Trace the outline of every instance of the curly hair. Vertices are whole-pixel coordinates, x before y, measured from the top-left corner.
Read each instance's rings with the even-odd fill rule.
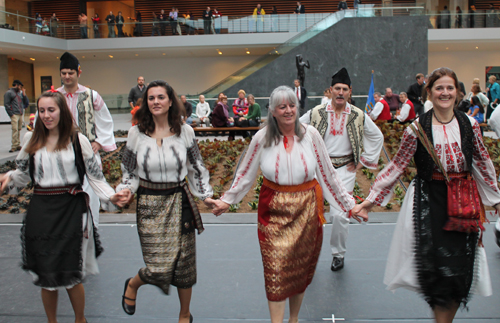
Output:
[[[179,99],[174,89],[166,82],[162,80],[150,82],[142,97],[143,101],[139,109],[134,116],[138,124],[139,131],[143,133],[150,134],[154,133],[156,126],[151,112],[149,108],[148,97],[149,90],[156,87],[160,87],[164,88],[169,99],[172,103],[168,111],[167,117],[168,123],[170,126],[170,131],[179,136],[181,132],[181,128],[183,124],[182,117],[187,115],[186,114],[184,106]]]

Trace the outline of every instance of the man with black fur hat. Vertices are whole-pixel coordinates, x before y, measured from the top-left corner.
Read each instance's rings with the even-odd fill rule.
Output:
[[[23,119],[22,119],[24,107],[28,105],[28,99],[25,92],[23,88],[23,83],[18,80],[14,80],[12,85],[13,87],[7,91],[4,95],[4,102],[5,108],[7,113],[11,119],[12,133],[12,145],[9,151],[11,153],[16,151],[21,150],[20,141],[20,134],[22,127]]]
[[[60,70],[63,86],[56,90],[65,96],[69,108],[73,115],[74,119],[84,135],[86,135],[90,142],[99,163],[101,162],[99,152],[100,148],[106,151],[112,151],[116,149],[113,127],[113,120],[109,111],[101,96],[97,92],[86,87],[77,82],[82,72],[77,58],[69,52],[65,52],[61,57]],[[87,180],[84,181],[83,190],[90,195],[90,207],[95,225],[98,226],[99,210],[99,199],[90,186]],[[95,166],[100,167],[100,165]]]
[[[301,122],[314,126],[323,137],[333,165],[347,190],[353,192],[357,170],[365,167],[373,169],[377,168],[380,153],[383,143],[383,134],[371,119],[365,115],[364,111],[348,103],[352,91],[350,78],[346,69],[343,68],[332,77],[331,89],[332,99],[324,104],[316,106],[300,118]],[[344,257],[346,250],[346,243],[348,232],[349,219],[347,213],[342,211],[337,205],[330,205],[330,214],[332,221],[332,231],[330,243],[333,257],[331,270],[336,271],[342,269],[344,265]]]

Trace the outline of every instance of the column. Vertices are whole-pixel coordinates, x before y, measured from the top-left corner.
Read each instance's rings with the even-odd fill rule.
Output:
[[[8,60],[7,55],[0,55],[0,89],[2,89],[2,91],[5,91],[11,87],[9,83],[8,72]],[[3,105],[4,101],[2,100],[4,100],[3,96],[5,92],[0,92],[0,105]]]
[[[0,25],[2,25],[6,23],[6,16],[5,12],[0,12]],[[0,10],[5,11],[5,0],[0,0]]]

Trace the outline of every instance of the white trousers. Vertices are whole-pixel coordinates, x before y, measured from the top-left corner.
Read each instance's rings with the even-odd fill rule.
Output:
[[[332,219],[332,229],[331,233],[330,244],[333,256],[343,258],[346,251],[346,242],[349,231],[349,222],[348,213],[343,211],[339,206],[330,204],[330,211],[328,214]],[[338,175],[342,181],[347,191],[352,194],[354,187],[356,175],[356,172],[351,172],[347,170],[347,166],[344,166],[336,169]]]

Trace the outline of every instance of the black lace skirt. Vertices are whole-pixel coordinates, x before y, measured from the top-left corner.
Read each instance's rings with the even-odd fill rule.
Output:
[[[82,218],[83,213],[87,212],[87,206],[84,194],[73,195],[68,193],[53,195],[42,195],[34,194],[21,229],[22,251],[22,268],[33,273],[35,277],[34,284],[44,288],[71,287],[83,281],[83,275],[82,240],[84,236]],[[102,252],[96,231],[94,237],[96,245],[96,257]]]
[[[421,292],[428,303],[431,307],[438,306],[446,307],[454,303],[466,305],[468,301],[474,273],[476,247],[478,243],[478,233],[467,233],[442,230],[448,218],[447,211],[447,187],[445,181],[424,181],[417,176],[415,180],[414,212],[415,234],[415,245],[417,273]]]

